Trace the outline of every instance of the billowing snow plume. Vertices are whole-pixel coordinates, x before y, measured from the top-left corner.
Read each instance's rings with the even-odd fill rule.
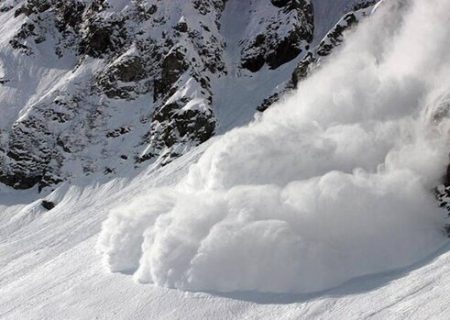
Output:
[[[438,208],[432,192],[444,173],[448,158],[450,74],[450,0],[426,1],[386,1],[371,18],[349,37],[347,45],[300,87],[297,93],[267,112],[251,125],[228,133],[208,149],[182,182],[173,188],[150,190],[145,198],[136,199],[113,212],[105,223],[99,241],[99,246],[110,269],[115,272],[133,273],[138,281],[189,290],[222,291],[309,292],[326,289],[358,276],[379,272],[412,264],[438,248],[445,240],[442,229],[445,213]]]

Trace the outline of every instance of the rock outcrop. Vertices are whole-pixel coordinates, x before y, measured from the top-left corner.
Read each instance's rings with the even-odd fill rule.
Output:
[[[237,110],[236,97],[247,97],[245,106],[239,123],[245,123],[265,98],[288,82],[292,88],[297,80],[289,80],[296,64],[295,78],[306,76],[310,67],[342,41],[342,33],[359,19],[367,1],[350,1],[355,7],[343,12],[330,12],[329,20],[339,22],[319,46],[311,49],[321,35],[316,33],[316,26],[322,21],[315,21],[313,0],[273,0],[240,2],[236,0],[137,0],[129,1],[107,0],[6,0],[0,4],[0,13],[6,32],[0,39],[0,102],[8,116],[0,120],[0,182],[19,189],[35,187],[44,188],[68,179],[89,175],[112,175],[153,162],[163,165],[220,132],[230,129],[235,123],[227,112],[227,104],[233,104],[229,110]],[[243,30],[231,31],[241,14],[250,18],[237,26]],[[251,95],[254,86],[260,86],[262,94]],[[277,99],[266,99],[265,108]]]
[[[293,72],[290,80],[285,85],[280,87],[271,95],[264,100],[257,108],[259,111],[263,111],[280,99],[282,95],[291,90],[297,88],[299,82],[303,80],[316,68],[320,66],[320,61],[332,53],[334,49],[342,44],[344,40],[344,34],[349,31],[362,19],[368,16],[371,12],[377,1],[363,1],[354,5],[349,12],[342,17],[337,23],[325,36],[318,45],[308,50],[298,64]]]

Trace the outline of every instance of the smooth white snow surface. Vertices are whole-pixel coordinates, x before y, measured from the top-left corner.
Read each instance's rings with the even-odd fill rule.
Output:
[[[185,166],[196,159],[196,153],[178,160],[157,172],[144,173],[130,181],[118,180],[99,186],[62,186],[45,198],[54,201],[58,204],[53,210],[47,212],[40,207],[40,195],[34,192],[20,192],[1,189],[0,196],[0,320],[26,319],[31,320],[65,319],[69,320],[154,319],[193,319],[259,319],[384,319],[447,319],[450,312],[450,246],[446,245],[412,267],[394,272],[356,279],[335,289],[310,295],[265,295],[253,293],[232,293],[227,296],[207,293],[192,293],[135,283],[126,275],[106,273],[100,258],[93,250],[101,224],[110,209],[130,199],[144,195],[148,186],[174,184],[185,174]]]
[[[223,292],[252,291],[283,293],[307,293],[328,289],[353,278],[411,265],[433,252],[447,241],[443,231],[445,212],[437,207],[432,190],[438,184],[448,162],[448,144],[449,121],[442,113],[444,94],[450,90],[450,32],[448,16],[450,1],[390,1],[383,6],[347,40],[347,44],[331,59],[333,63],[325,66],[300,86],[298,93],[266,112],[262,118],[248,126],[227,133],[207,150],[180,183],[173,187],[150,190],[143,196],[114,209],[103,226],[98,245],[111,272],[133,273],[137,281],[186,290]]]

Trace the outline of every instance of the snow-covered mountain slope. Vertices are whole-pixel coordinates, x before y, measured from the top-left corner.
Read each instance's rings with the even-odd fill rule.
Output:
[[[82,146],[69,161],[52,154],[49,159],[60,162],[73,177],[51,189],[18,190],[0,185],[0,319],[448,319],[450,312],[450,244],[446,233],[447,213],[435,199],[436,190],[443,206],[448,206],[450,194],[448,164],[449,134],[450,32],[449,23],[450,1],[384,0],[374,9],[352,7],[355,11],[326,26],[327,35],[310,43],[311,64],[301,70],[296,84],[288,76],[274,92],[292,91],[249,124],[233,130],[219,131],[220,119],[229,119],[229,128],[246,121],[247,112],[226,116],[226,101],[248,103],[248,117],[257,104],[241,92],[258,91],[257,81],[277,82],[305,61],[302,55],[272,70],[270,50],[263,53],[264,65],[254,73],[237,65],[231,82],[229,72],[209,82],[212,95],[220,104],[211,104],[217,133],[225,133],[188,150],[196,141],[185,144],[186,153],[163,166],[141,159],[140,170],[116,169],[116,175],[83,176],[84,153],[92,156],[93,168],[99,147],[109,162],[109,151],[130,148],[128,136],[137,140],[134,129],[108,132],[108,138],[117,139],[115,147],[103,144],[105,140],[95,132],[110,125],[101,112],[115,114],[108,119],[128,119],[130,111],[120,106],[142,108],[148,93],[120,99],[81,93],[78,100],[63,99],[51,102],[65,120],[69,109],[73,116],[85,115],[91,126],[85,136],[81,126],[68,133],[68,140],[83,137],[81,143],[62,144],[66,147]],[[38,107],[46,96],[35,96],[35,87],[48,87],[50,97],[63,80],[70,94],[90,82],[92,90],[102,90],[93,76],[110,64],[108,51],[101,57],[73,55],[76,72],[62,64],[59,68],[29,63],[30,72],[16,74],[29,79],[40,76],[45,82],[29,80],[29,95],[14,93],[14,85],[1,93],[16,99],[35,100],[37,105],[18,106],[5,104],[13,117],[1,119],[18,130],[15,135],[32,138],[20,154],[36,162],[46,154],[47,140],[57,128],[48,121],[29,122],[31,115],[46,114],[47,107]],[[237,37],[245,19],[232,25],[234,12],[245,12],[242,3],[229,0],[220,14],[224,39]],[[128,8],[129,1],[113,1],[100,15],[112,20]],[[191,65],[177,79],[183,83],[167,100],[189,93],[192,79],[182,80],[190,71]],[[18,50],[33,57],[42,42],[15,44]],[[343,36],[342,29],[354,24],[354,18],[371,15],[352,32]],[[325,2],[315,1],[315,17],[327,13]],[[224,51],[224,66],[237,59],[236,51]],[[7,160],[1,168],[20,167],[22,158]],[[344,9],[344,2],[328,2],[330,13]],[[183,2],[189,8],[215,15],[216,11],[196,5]],[[99,37],[90,46],[80,45],[83,50],[98,50]],[[185,30],[186,17],[174,20],[178,29]],[[330,53],[321,50],[343,42],[342,46]],[[260,56],[252,50],[239,51],[247,57]],[[236,42],[230,46],[248,48],[249,42]],[[287,1],[271,1],[275,8],[282,8]],[[121,81],[118,88],[134,95],[136,87],[123,89]],[[11,132],[2,137],[10,148]],[[15,33],[12,22],[2,31]],[[48,174],[46,179],[56,181],[62,177]],[[21,119],[32,128],[17,126]],[[240,96],[226,96],[239,88]],[[238,88],[251,82],[256,87]],[[170,65],[181,66],[170,57]],[[265,13],[270,6],[259,4]],[[90,109],[88,101],[100,108]],[[155,116],[160,109],[154,103]],[[108,35],[122,37],[115,31]],[[19,2],[3,2],[13,6]]]
[[[49,0],[7,0],[0,3],[0,111],[0,181],[16,188],[42,187],[85,175],[127,175],[133,168],[147,166],[142,162],[155,161],[164,164],[214,135],[249,122],[264,100],[287,85],[296,66],[322,39],[346,13],[374,5],[374,1],[351,0],[288,0],[284,1],[236,0],[175,0],[171,1],[151,0],[128,1],[82,0],[61,1]],[[264,108],[271,104],[265,101]]]
[[[6,320],[27,319],[31,320],[54,319],[128,319],[193,319],[331,319],[447,319],[450,312],[449,296],[450,284],[450,248],[448,244],[408,268],[353,280],[337,288],[318,293],[302,295],[286,294],[231,293],[227,294],[186,292],[133,282],[128,275],[107,273],[101,257],[94,249],[102,223],[110,210],[131,199],[145,196],[149,187],[175,184],[186,173],[188,165],[197,160],[203,148],[182,158],[155,172],[148,171],[142,173],[131,181],[118,179],[99,186],[73,185],[61,185],[50,195],[44,196],[31,191],[18,191],[1,188],[0,275],[0,318]],[[53,201],[58,205],[50,211],[44,210],[41,206],[42,199]]]
[[[227,292],[246,291],[285,293],[307,293],[324,290],[356,277],[407,266],[423,258],[447,241],[445,229],[446,212],[438,206],[433,190],[443,181],[448,163],[449,138],[448,93],[450,62],[447,55],[448,17],[439,10],[449,9],[450,2],[431,8],[418,2],[388,2],[366,23],[347,39],[347,43],[328,62],[299,86],[298,91],[289,98],[265,112],[260,119],[247,126],[228,132],[208,149],[180,183],[173,187],[149,190],[147,195],[115,208],[104,225],[98,244],[111,272],[133,273],[137,281],[186,290]],[[416,21],[433,21],[434,25],[416,27]],[[435,32],[436,25],[445,32]]]

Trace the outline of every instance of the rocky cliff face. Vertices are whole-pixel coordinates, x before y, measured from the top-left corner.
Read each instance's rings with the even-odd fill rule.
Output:
[[[319,67],[321,60],[330,55],[336,47],[340,46],[344,40],[344,33],[348,31],[371,13],[378,0],[370,0],[368,1],[362,1],[353,5],[350,11],[343,16],[329,31],[320,42],[320,43],[307,51],[295,68],[289,81],[283,86],[279,86],[275,92],[264,100],[262,104],[257,107],[258,111],[263,111],[277,101],[290,90],[297,88],[299,82],[305,79],[314,69]]]
[[[342,40],[342,33],[370,11],[374,1],[336,1],[327,14],[317,14],[316,9],[322,7],[325,0],[173,0],[69,0],[7,0],[0,3],[0,18],[4,22],[0,29],[0,106],[3,116],[0,120],[0,181],[15,188],[45,187],[73,177],[96,174],[106,175],[121,174],[148,162],[163,165],[213,136],[250,120],[257,107],[264,110],[287,88],[293,87],[324,56],[328,55]],[[319,30],[327,30],[332,29],[326,34]]]

